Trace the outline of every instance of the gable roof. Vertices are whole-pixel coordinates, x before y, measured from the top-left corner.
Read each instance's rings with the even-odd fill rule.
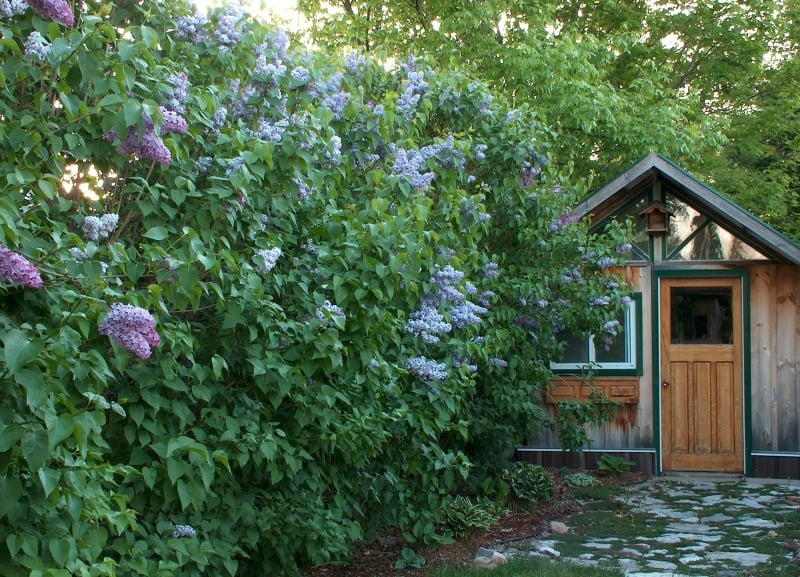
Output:
[[[656,153],[650,153],[610,182],[582,201],[572,214],[582,218],[601,212],[609,206],[620,204],[643,183],[658,178],[669,182],[680,191],[686,202],[730,232],[752,246],[766,256],[779,262],[800,264],[800,246],[733,202],[664,157]]]

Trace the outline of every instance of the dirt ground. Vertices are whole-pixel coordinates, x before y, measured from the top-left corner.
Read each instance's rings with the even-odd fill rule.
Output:
[[[355,551],[352,564],[342,565],[327,565],[306,571],[303,577],[430,577],[436,568],[446,565],[452,567],[467,566],[471,564],[476,552],[481,546],[492,547],[500,543],[530,540],[547,532],[550,520],[563,520],[567,522],[569,515],[578,511],[580,507],[560,484],[553,499],[530,511],[511,511],[488,530],[479,532],[465,539],[433,549],[420,551],[426,562],[422,569],[398,569],[394,567],[406,543],[399,533],[388,532],[371,541],[359,545]],[[626,473],[621,476],[601,479],[606,484],[627,485],[643,481],[646,477],[638,473]]]

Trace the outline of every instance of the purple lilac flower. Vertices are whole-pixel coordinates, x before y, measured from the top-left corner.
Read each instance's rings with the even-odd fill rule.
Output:
[[[275,266],[282,253],[281,249],[277,247],[270,249],[261,249],[255,254],[264,260],[264,265],[259,268],[259,272],[265,274],[270,272]]]
[[[418,378],[423,381],[444,381],[448,376],[445,364],[430,360],[423,356],[408,358],[406,367],[409,372]]]
[[[29,6],[26,0],[0,0],[0,18],[4,19],[8,19],[14,16],[22,14],[27,10]]]
[[[226,177],[230,177],[234,173],[241,170],[246,164],[246,160],[243,156],[239,156],[229,161],[226,168]]]
[[[541,173],[541,169],[537,167],[532,166],[529,162],[525,162],[521,170],[521,175],[522,183],[523,187],[528,188],[534,185],[537,176]]]
[[[362,68],[366,65],[366,58],[358,53],[357,51],[351,51],[347,57],[345,66],[349,72],[353,75],[357,75]]]
[[[73,26],[75,22],[74,14],[70,6],[66,0],[28,0],[28,4],[40,15],[60,22],[68,26]]]
[[[601,297],[596,297],[590,300],[590,304],[593,306],[605,306],[611,303],[611,298],[608,296],[603,296]]]
[[[549,306],[549,302],[545,299],[538,299],[536,303],[537,307],[541,309],[545,309]]]
[[[165,101],[164,107],[181,115],[185,114],[186,110],[184,104],[189,99],[189,83],[188,76],[183,72],[176,75],[171,74],[167,76],[167,82],[171,85],[164,95]]]
[[[460,329],[471,324],[476,324],[481,322],[482,320],[479,315],[487,313],[487,309],[469,301],[466,301],[450,310],[451,323]]]
[[[246,12],[241,5],[233,3],[227,3],[223,9],[218,18],[217,26],[213,33],[219,43],[225,47],[237,44],[240,40],[242,35],[242,31],[239,25],[246,16]]]
[[[424,81],[424,72],[409,72],[404,91],[402,95],[396,100],[396,107],[400,114],[404,116],[409,117],[413,114],[418,104],[421,97],[429,88],[429,84]]]
[[[162,133],[169,133],[176,132],[182,134],[186,133],[188,130],[188,123],[181,115],[174,111],[161,106],[160,110],[162,117],[162,124],[161,129]]]
[[[317,309],[316,315],[318,319],[323,320],[327,317],[332,316],[344,317],[346,316],[342,308],[332,303],[328,300],[325,300],[322,306]]]
[[[190,525],[175,525],[175,529],[172,535],[173,538],[191,538],[196,536],[196,530]]]
[[[286,131],[286,127],[289,125],[288,120],[284,119],[278,120],[276,123],[266,119],[261,119],[259,123],[258,129],[250,132],[253,137],[262,140],[277,143],[281,141],[283,135]]]
[[[492,291],[485,291],[479,296],[478,301],[481,306],[487,309],[491,308],[491,299],[497,295]]]
[[[610,280],[606,283],[606,287],[613,290],[618,288],[621,286],[620,283],[614,280]]]
[[[617,319],[606,322],[604,325],[604,331],[608,333],[608,334],[612,336],[616,336],[620,326],[620,322]]]
[[[625,305],[630,305],[633,301],[634,300],[630,297],[628,296],[624,296],[620,298],[620,302]]]
[[[32,31],[24,43],[25,56],[32,60],[37,60],[41,62],[45,61],[50,53],[52,46],[38,31]]]
[[[69,252],[72,258],[77,261],[84,261],[89,258],[87,253],[81,249],[76,247],[69,248]]]
[[[242,118],[246,120],[252,119],[257,112],[257,108],[252,102],[260,97],[261,93],[258,87],[249,84],[240,90],[238,79],[233,83],[231,88],[235,96],[230,112],[234,118]]]
[[[479,144],[474,147],[473,152],[473,157],[478,161],[483,161],[486,157],[485,152],[488,148],[488,146],[484,144]]]
[[[451,324],[445,322],[443,317],[434,307],[423,306],[421,309],[411,314],[406,326],[407,332],[421,337],[424,343],[428,344],[432,344],[440,341],[439,334],[449,333],[452,329]]]
[[[281,60],[286,58],[290,44],[290,39],[285,30],[277,29],[270,32],[261,47],[262,51],[271,53],[275,59]]]
[[[312,195],[315,192],[316,188],[310,186],[303,180],[299,178],[294,178],[293,181],[299,188],[298,197],[301,201],[305,201],[309,199]]]
[[[616,263],[615,259],[611,257],[602,257],[602,258],[598,260],[597,265],[601,268],[608,268],[614,266]]]
[[[632,246],[630,243],[626,242],[622,244],[621,244],[616,247],[616,252],[619,254],[625,254],[631,251],[632,250]]]
[[[373,358],[373,359],[370,360],[370,367],[375,369],[380,368],[380,364],[379,361]]]
[[[321,105],[329,109],[333,112],[333,116],[335,120],[341,120],[345,109],[351,98],[351,94],[344,92],[339,92],[335,94],[327,97],[323,101]]]
[[[299,86],[304,85],[309,82],[311,76],[309,70],[302,66],[297,66],[291,71],[290,75],[291,79],[295,85]]]
[[[108,336],[112,341],[126,349],[140,358],[145,359],[151,357],[151,347],[157,347],[160,343],[160,337],[155,329],[155,321],[151,314],[146,310],[136,306],[118,303],[114,303],[105,319],[99,324],[98,329],[100,334]]]
[[[199,173],[206,173],[210,169],[213,164],[213,158],[209,156],[205,156],[198,158],[195,164],[195,170]]]
[[[506,360],[498,358],[491,358],[490,361],[491,364],[498,367],[505,368],[509,366],[509,364]]]
[[[22,255],[12,251],[5,245],[0,245],[0,280],[5,281],[12,281],[26,288],[40,288],[45,285],[36,266],[31,263]]]
[[[287,68],[285,64],[276,64],[272,62],[267,62],[267,58],[264,54],[260,54],[257,58],[256,65],[252,73],[262,81],[274,86],[278,86],[281,78],[286,74]]]
[[[182,16],[175,19],[176,30],[175,34],[177,39],[187,39],[195,43],[203,41],[206,38],[202,31],[208,22],[206,15],[193,16]]]
[[[99,217],[91,215],[85,217],[83,227],[84,236],[89,240],[97,240],[101,238],[108,238],[118,224],[119,216],[113,212],[108,214],[104,214]]]
[[[484,274],[485,278],[495,278],[499,275],[498,269],[499,267],[497,263],[489,262],[491,263],[487,263]]]
[[[119,143],[117,151],[123,155],[134,154],[140,158],[149,158],[163,164],[171,164],[172,158],[169,149],[165,146],[161,137],[156,133],[153,120],[145,113],[143,117],[144,127],[144,134],[139,138],[137,127],[131,127],[125,140]],[[188,130],[188,124],[182,117],[173,111],[160,107],[163,120],[161,130],[162,134],[173,132],[184,133]],[[113,142],[118,139],[116,131],[113,129],[104,135],[106,140]]]

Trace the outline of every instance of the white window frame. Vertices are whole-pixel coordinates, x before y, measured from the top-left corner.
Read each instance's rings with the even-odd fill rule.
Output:
[[[636,299],[632,299],[627,305],[623,317],[623,322],[621,338],[625,339],[625,354],[626,360],[622,362],[597,362],[593,335],[587,336],[588,342],[588,360],[583,362],[551,362],[550,366],[551,370],[560,372],[567,371],[584,371],[590,369],[598,371],[633,371],[639,369],[637,365],[639,357],[637,353],[638,340],[636,312],[637,303]]]

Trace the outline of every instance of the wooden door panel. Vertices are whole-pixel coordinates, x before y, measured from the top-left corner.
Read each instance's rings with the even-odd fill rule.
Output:
[[[739,278],[715,278],[711,279],[662,279],[660,308],[661,370],[662,381],[661,400],[662,465],[664,470],[743,472],[743,412],[741,282]],[[671,296],[673,287],[679,287],[676,306],[693,307],[699,317],[673,318]],[[718,303],[709,306],[715,295],[729,296],[721,308]],[[701,306],[691,302],[691,293],[697,289]],[[725,323],[721,323],[721,317],[709,318],[709,312],[718,315],[724,313]],[[727,322],[724,335],[719,327]],[[672,335],[673,329],[682,331],[680,335]]]

